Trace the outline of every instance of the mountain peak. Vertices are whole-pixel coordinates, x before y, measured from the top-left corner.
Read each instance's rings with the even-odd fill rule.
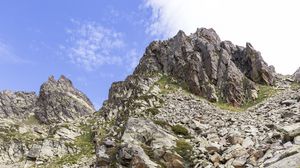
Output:
[[[149,45],[140,63],[136,69],[134,74],[161,73],[166,74],[173,77],[182,82],[187,84],[189,90],[195,94],[205,97],[212,101],[224,101],[236,105],[240,105],[249,100],[255,99],[251,93],[259,91],[254,83],[273,85],[274,74],[270,67],[265,63],[260,54],[260,52],[256,51],[250,43],[246,43],[246,47],[241,47],[234,45],[228,41],[221,41],[217,33],[212,29],[198,28],[196,32],[187,37],[183,31],[179,31],[175,37],[165,41],[155,42]]]
[[[37,101],[39,108],[35,113],[41,122],[46,123],[59,122],[80,117],[81,116],[93,113],[95,111],[94,107],[89,99],[80,91],[75,88],[74,87],[70,79],[69,79],[62,74],[56,82],[54,76],[50,76],[47,82],[43,83],[41,87],[39,96]]]

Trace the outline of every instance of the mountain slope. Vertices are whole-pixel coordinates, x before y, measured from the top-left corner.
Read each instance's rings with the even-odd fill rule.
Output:
[[[103,168],[114,167],[152,168],[159,167],[177,168],[186,167],[278,167],[297,168],[300,164],[299,154],[300,150],[300,85],[296,81],[298,75],[286,76],[275,73],[274,69],[264,62],[259,52],[254,49],[248,42],[245,47],[236,46],[228,41],[221,41],[214,30],[203,28],[188,36],[181,31],[173,38],[165,41],[157,41],[150,44],[135,71],[123,81],[113,83],[110,89],[108,98],[99,111],[94,113],[93,107],[87,97],[73,87],[71,81],[62,76],[58,81],[51,78],[42,86],[39,96],[32,96],[28,101],[24,101],[24,95],[33,95],[29,93],[10,93],[4,96],[0,95],[1,100],[11,100],[12,103],[2,103],[0,109],[9,109],[14,105],[21,106],[12,100],[16,97],[21,100],[22,110],[13,107],[8,116],[8,110],[0,110],[0,130],[2,147],[0,149],[0,167],[99,167]]]

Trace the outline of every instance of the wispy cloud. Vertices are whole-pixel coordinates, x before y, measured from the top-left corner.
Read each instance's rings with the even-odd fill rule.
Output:
[[[132,43],[125,39],[123,33],[115,31],[111,29],[104,27],[100,24],[96,22],[91,21],[87,22],[82,22],[75,20],[71,20],[74,25],[74,28],[66,30],[69,38],[67,40],[65,45],[60,46],[62,53],[74,64],[78,66],[83,68],[88,71],[93,71],[102,66],[111,65],[116,65],[125,67],[129,71],[135,68],[139,61],[141,55],[137,50],[130,47]]]
[[[125,44],[122,38],[122,34],[120,33],[104,27],[100,25],[95,22],[81,22],[74,20],[71,21],[75,24],[75,28],[66,30],[69,35],[69,39],[67,41],[67,45],[61,46],[61,47],[67,54],[71,62],[84,68],[89,71],[93,70],[103,65],[118,65],[122,63],[122,57],[115,55],[116,51],[121,49],[125,47]]]
[[[1,39],[0,42],[0,64],[24,64],[31,63],[33,62],[24,59],[16,55],[13,48],[9,45],[3,41]]]

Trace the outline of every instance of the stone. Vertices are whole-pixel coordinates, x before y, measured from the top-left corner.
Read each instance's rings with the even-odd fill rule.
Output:
[[[229,160],[233,158],[236,158],[247,155],[247,150],[240,145],[238,144],[231,146],[226,150],[224,151],[222,156],[225,160]]]
[[[266,167],[267,168],[295,168],[299,167],[300,163],[300,153],[296,153],[298,154],[292,155],[290,156],[282,159]]]
[[[299,122],[297,123],[296,123],[288,125],[282,126],[278,126],[278,129],[284,133],[288,136],[293,138],[294,137],[298,135],[300,135],[300,122]]]
[[[160,127],[154,124],[152,121],[148,120],[144,120],[140,118],[129,118],[123,135],[122,137],[122,141],[126,143],[131,143],[135,144],[144,143],[150,146],[155,149],[164,148],[169,149],[175,146],[177,138],[170,134]]]
[[[125,166],[134,165],[143,167],[143,166],[147,165],[147,167],[157,167],[158,165],[154,162],[150,160],[149,156],[145,154],[144,150],[140,147],[136,145],[126,144],[119,150],[118,155],[120,159],[120,163]]]
[[[37,100],[37,96],[36,96],[35,92],[14,92],[6,90],[0,92],[0,117],[3,118],[26,118],[31,113],[32,113],[35,107],[35,104]]]
[[[209,152],[207,153],[212,153],[219,152],[219,151],[221,147],[219,144],[215,143],[210,143],[204,148]]]
[[[300,69],[299,67],[293,75],[293,77],[295,81],[300,82]]]
[[[214,154],[210,156],[210,160],[214,163],[219,163],[222,159],[220,155],[218,153],[214,153]]]
[[[76,137],[80,135],[80,134],[67,128],[63,127],[61,128],[56,131],[56,135],[63,139],[70,140],[75,140]]]
[[[294,136],[294,144],[299,145],[300,145],[300,136],[296,136],[295,138]]]
[[[243,140],[242,147],[247,148],[251,147],[255,144],[254,143],[250,137],[245,137],[247,138]]]
[[[239,144],[240,144],[244,141],[243,140],[240,135],[241,134],[230,134],[227,138],[230,144],[234,145]]]
[[[115,144],[114,140],[110,139],[111,138],[106,138],[103,143],[105,143],[103,144],[107,147],[114,147],[115,145]]]
[[[233,166],[236,167],[243,167],[245,164],[247,160],[247,157],[239,157],[235,159],[234,160],[232,163]]]
[[[289,99],[287,100],[285,100],[280,103],[280,104],[288,106],[292,105],[297,103],[297,100]]]
[[[56,81],[52,75],[41,87],[39,95],[36,103],[38,107],[35,111],[37,118],[42,122],[47,124],[51,123],[55,123],[64,122],[69,120],[73,120],[81,116],[87,115],[92,113],[95,111],[93,106],[89,99],[81,92],[75,88],[70,80],[64,76],[62,76]]]
[[[34,144],[30,150],[29,151],[27,155],[27,158],[31,160],[35,160],[40,156],[41,146],[39,145]]]

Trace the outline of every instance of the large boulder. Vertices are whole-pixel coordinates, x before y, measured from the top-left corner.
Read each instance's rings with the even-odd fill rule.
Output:
[[[33,112],[37,98],[36,94],[33,92],[19,92],[5,91],[1,91],[0,94],[0,118],[13,118],[11,117],[23,118],[27,116],[28,116],[29,113]]]
[[[212,101],[216,101],[220,100],[236,105],[240,105],[251,99],[255,99],[252,93],[258,89],[254,83],[273,85],[274,81],[274,70],[266,64],[262,58],[259,52],[254,49],[250,43],[246,43],[246,48],[234,45],[228,41],[221,41],[219,37],[213,29],[209,29],[201,28],[189,36],[185,35],[184,31],[179,31],[177,35],[169,40],[152,42],[146,51],[138,66],[135,70],[134,74],[146,74],[161,73],[169,75],[186,84],[192,93],[205,97]]]
[[[81,116],[87,115],[92,113],[95,111],[93,106],[90,100],[81,92],[75,88],[73,86],[72,82],[64,76],[62,76],[56,81],[52,75],[41,87],[37,103],[38,109],[34,112],[39,120],[44,123],[54,123],[66,121],[75,119]]]
[[[300,82],[300,68],[298,68],[298,69],[293,75],[294,80],[298,82]]]

